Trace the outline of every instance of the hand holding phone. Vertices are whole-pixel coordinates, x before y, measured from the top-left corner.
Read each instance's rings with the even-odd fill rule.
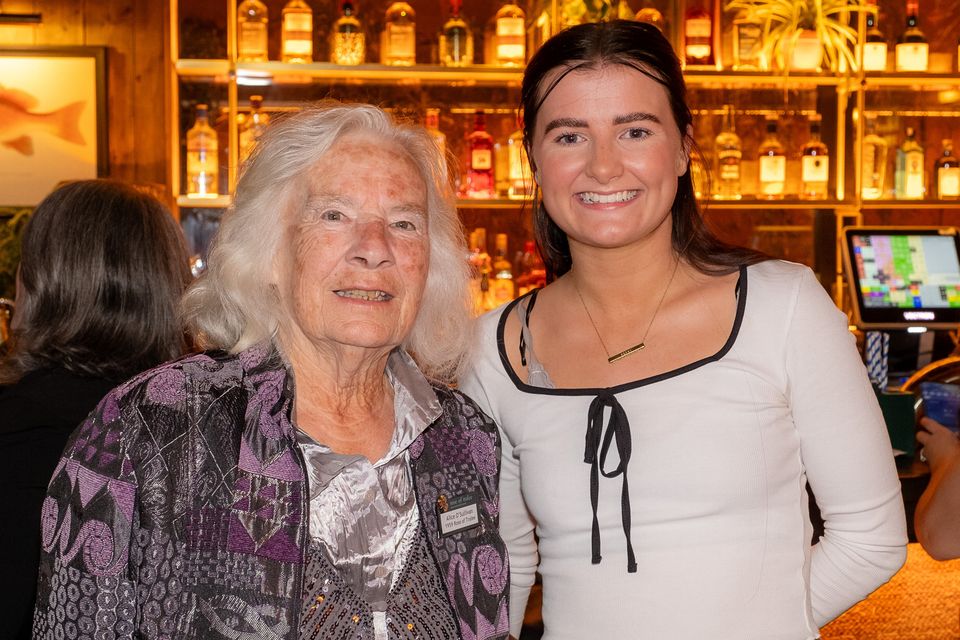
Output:
[[[935,382],[924,382],[919,385],[921,397],[923,402],[923,411],[926,416],[955,432],[960,431],[960,421],[957,420],[960,413],[960,385]]]

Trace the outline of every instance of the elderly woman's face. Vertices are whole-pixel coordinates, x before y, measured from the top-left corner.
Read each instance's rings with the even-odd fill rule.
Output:
[[[315,345],[340,346],[386,349],[399,345],[408,335],[419,308],[429,266],[428,199],[426,184],[408,155],[399,146],[360,132],[341,137],[321,159],[306,171],[306,202],[289,213],[288,250],[280,254],[277,277],[290,318],[298,331]]]

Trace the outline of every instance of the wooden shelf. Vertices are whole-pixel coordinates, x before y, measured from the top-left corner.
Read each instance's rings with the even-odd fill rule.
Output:
[[[176,200],[179,207],[184,208],[228,208],[232,203],[232,196],[228,195],[220,195],[216,197],[192,197],[184,195],[179,195]]]
[[[860,208],[865,211],[880,210],[940,210],[945,209],[960,210],[960,200],[893,200],[886,199],[882,200],[863,200]]]

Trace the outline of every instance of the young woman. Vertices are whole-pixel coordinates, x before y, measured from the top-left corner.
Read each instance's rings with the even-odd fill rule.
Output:
[[[487,315],[481,322],[480,354],[462,386],[502,429],[501,530],[510,552],[512,633],[516,636],[535,571],[542,575],[545,638],[798,639],[818,637],[818,628],[886,581],[905,560],[906,532],[899,485],[883,420],[845,320],[809,269],[721,243],[705,227],[696,204],[689,169],[692,127],[680,65],[668,41],[650,25],[617,21],[576,26],[557,35],[539,50],[526,69],[522,91],[525,142],[539,189],[533,220],[540,250],[555,279],[546,287]],[[813,546],[805,486],[809,480],[827,524],[825,535]]]

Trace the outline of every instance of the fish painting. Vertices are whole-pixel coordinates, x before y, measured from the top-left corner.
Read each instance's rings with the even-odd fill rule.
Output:
[[[86,105],[86,101],[78,101],[51,112],[41,113],[31,111],[38,105],[38,100],[26,92],[0,86],[0,145],[10,148],[25,156],[33,155],[33,135],[40,132],[46,132],[73,144],[84,145],[85,141],[79,127],[80,117]]]

